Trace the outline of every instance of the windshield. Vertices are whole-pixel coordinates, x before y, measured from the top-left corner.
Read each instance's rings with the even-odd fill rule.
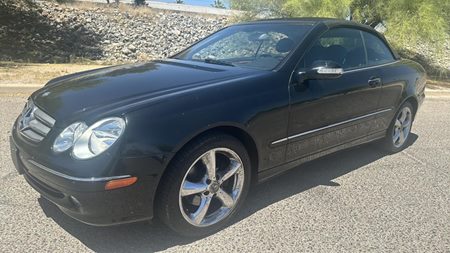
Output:
[[[253,68],[265,70],[269,70],[273,69],[286,58],[289,53],[296,48],[311,27],[310,25],[280,24],[268,24],[263,24],[240,25],[228,27],[201,41],[177,55],[173,58],[185,60],[200,61],[215,64]]]

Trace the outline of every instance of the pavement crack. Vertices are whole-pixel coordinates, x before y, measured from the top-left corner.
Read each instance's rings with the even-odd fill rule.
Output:
[[[402,153],[409,157],[409,158],[422,165],[425,166],[427,165],[427,163],[418,158],[417,158],[413,155],[409,153],[405,150],[403,150]]]
[[[32,205],[27,205],[14,203],[3,200],[1,201],[0,202],[0,206],[15,207],[29,207]]]

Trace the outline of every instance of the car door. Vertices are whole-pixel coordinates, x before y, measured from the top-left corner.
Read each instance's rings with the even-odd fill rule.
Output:
[[[342,66],[344,73],[336,79],[312,79],[306,80],[301,83],[291,83],[290,88],[290,111],[288,131],[288,142],[286,156],[286,161],[290,161],[328,149],[366,136],[371,130],[371,123],[378,108],[381,82],[376,68],[367,68],[367,57],[362,36],[362,31],[351,28],[337,28],[329,30],[319,37],[300,62],[297,71],[306,71],[312,68],[317,61],[326,61]]]
[[[388,128],[393,116],[396,112],[395,109],[401,102],[403,93],[406,87],[406,83],[410,75],[410,71],[405,71],[404,65],[398,63],[394,55],[390,49],[380,37],[373,33],[363,32],[364,41],[367,52],[368,66],[377,69],[379,72],[379,76],[382,81],[381,95],[380,97],[379,104],[380,110],[391,110],[386,113],[379,114],[375,117],[376,122],[373,126],[372,132],[383,132]]]

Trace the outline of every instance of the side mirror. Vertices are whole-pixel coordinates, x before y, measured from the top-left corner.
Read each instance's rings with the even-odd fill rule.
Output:
[[[332,61],[317,61],[313,63],[313,67],[305,71],[302,71],[298,73],[298,79],[299,83],[300,83],[306,80],[313,79],[318,80],[331,79],[335,79],[340,77],[344,72],[343,68],[338,64]]]

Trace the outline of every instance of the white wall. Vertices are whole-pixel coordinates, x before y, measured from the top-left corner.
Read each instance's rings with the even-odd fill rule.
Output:
[[[240,11],[226,9],[222,9],[210,7],[200,6],[196,6],[184,4],[168,3],[154,1],[146,0],[147,6],[156,9],[169,10],[187,12],[206,14],[215,15],[229,16],[240,13]],[[101,3],[106,3],[106,0],[76,0],[81,1]],[[131,4],[135,2],[132,0],[120,0],[121,3]],[[114,3],[114,0],[110,0],[111,3]]]

